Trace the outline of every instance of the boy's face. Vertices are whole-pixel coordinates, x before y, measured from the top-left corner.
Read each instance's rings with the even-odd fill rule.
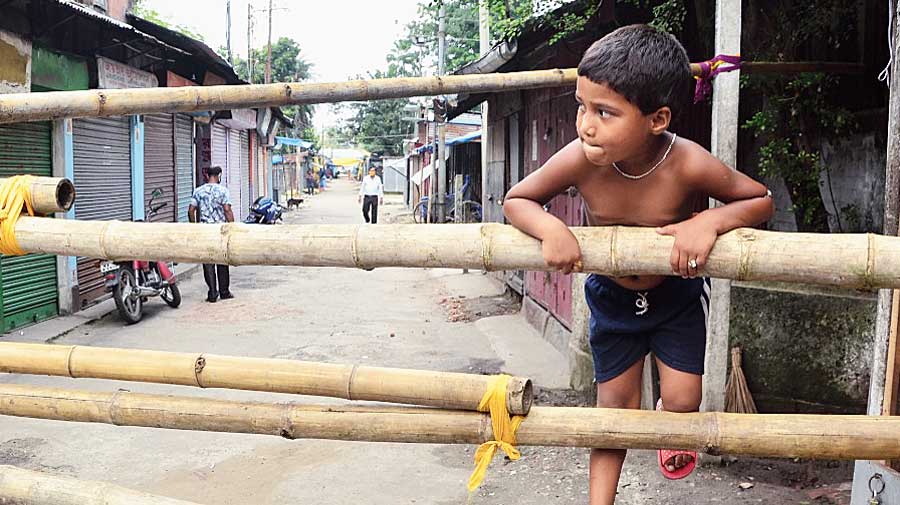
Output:
[[[605,84],[598,84],[583,76],[578,76],[575,95],[579,105],[576,122],[576,126],[585,156],[592,163],[599,166],[607,166],[614,162],[631,159],[642,154],[654,129],[653,114],[646,115],[635,105]]]

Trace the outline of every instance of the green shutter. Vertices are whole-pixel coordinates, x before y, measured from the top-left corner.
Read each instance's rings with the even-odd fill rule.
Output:
[[[19,257],[0,256],[0,311],[2,315],[2,330],[6,331],[41,320],[56,316],[58,312],[58,299],[56,261],[55,256],[33,254]],[[48,121],[18,124],[0,125],[0,177],[26,174],[52,176],[51,125]]]

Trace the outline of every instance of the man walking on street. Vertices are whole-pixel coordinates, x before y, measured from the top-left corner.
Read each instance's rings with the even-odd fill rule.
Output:
[[[208,182],[194,191],[188,211],[189,220],[193,223],[222,223],[235,221],[228,189],[220,184],[221,169],[218,165],[208,168]],[[203,264],[204,279],[208,287],[207,302],[214,303],[219,299],[229,299],[234,297],[230,290],[230,277],[228,265]]]
[[[362,180],[358,200],[362,202],[363,206],[362,210],[366,223],[377,224],[378,205],[383,203],[383,185],[381,180],[376,174],[375,168],[370,168],[367,176]],[[370,217],[370,208],[371,210],[371,220]]]

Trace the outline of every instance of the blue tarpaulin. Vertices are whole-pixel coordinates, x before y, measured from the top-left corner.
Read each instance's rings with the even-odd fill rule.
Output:
[[[276,148],[280,145],[298,146],[303,149],[309,149],[313,145],[312,142],[306,141],[301,139],[297,139],[288,137],[276,136]]]
[[[482,132],[483,131],[479,130],[459,137],[457,137],[446,141],[444,145],[449,146],[471,142],[480,139]],[[415,149],[415,154],[420,154],[425,151],[432,152],[437,142],[435,140],[434,144],[424,145]]]

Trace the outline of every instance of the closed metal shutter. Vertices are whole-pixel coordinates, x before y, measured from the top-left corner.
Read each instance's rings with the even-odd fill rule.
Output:
[[[216,166],[220,167],[222,171],[221,178],[221,182],[224,184],[227,177],[227,162],[228,140],[228,129],[218,124],[213,124],[211,131],[211,166]]]
[[[228,175],[224,183],[229,190],[235,221],[242,221],[246,210],[242,204],[243,201],[241,189],[241,165],[240,161],[241,145],[240,136],[241,132],[237,130],[229,130],[228,145]]]
[[[58,302],[56,257],[48,255],[30,254],[22,256],[0,256],[0,306],[2,310],[2,331],[6,331],[58,315]],[[47,122],[0,125],[0,177],[27,174],[45,176],[52,176],[51,125],[48,121]]]
[[[76,219],[87,220],[132,220],[130,126],[128,117],[99,117],[73,120],[74,170],[74,181],[77,191],[75,210]],[[105,281],[99,270],[100,259],[77,258],[77,271],[79,290],[79,303],[82,308],[105,294]]]
[[[244,212],[249,212],[251,197],[251,187],[252,185],[250,171],[250,156],[249,135],[249,131],[240,131],[240,161],[241,177],[240,181],[241,193],[241,206]]]
[[[178,113],[175,117],[175,153],[176,175],[177,213],[177,222],[188,222],[188,209],[194,188],[193,153],[193,121],[190,116]]]
[[[255,160],[257,167],[257,192],[255,196],[259,197],[266,195],[266,173],[264,159],[264,148],[260,142],[257,146]]]
[[[166,203],[151,220],[155,222],[175,222],[176,206],[175,173],[174,123],[172,114],[150,114],[145,116],[144,125],[145,140],[144,145],[144,193],[146,212],[149,212],[152,192],[157,189],[162,190],[162,196],[156,198],[153,202],[154,206]]]

